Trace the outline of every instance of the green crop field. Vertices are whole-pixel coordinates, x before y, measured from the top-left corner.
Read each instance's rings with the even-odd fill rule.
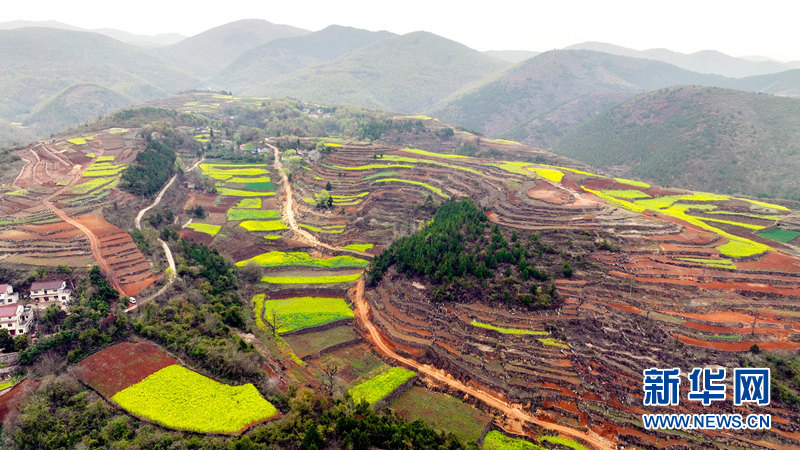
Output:
[[[432,191],[438,195],[447,199],[451,197],[447,194],[446,194],[440,189],[423,182],[402,179],[392,178],[386,178],[384,179],[377,179],[373,181],[373,183],[398,182],[412,184],[421,186]]]
[[[276,408],[262,397],[254,385],[231,386],[220,383],[176,364],[164,368],[154,373],[143,380],[119,392],[112,397],[112,401],[132,414],[155,422],[169,428],[207,433],[220,433],[233,434],[241,431],[251,424],[270,418],[278,414]]]
[[[252,208],[256,209],[261,208],[262,203],[261,202],[261,198],[243,198],[234,208]]]
[[[279,220],[244,220],[239,225],[249,231],[274,231],[285,230],[289,228]]]
[[[265,191],[272,191],[276,189],[276,187],[271,181],[264,182],[251,182],[244,184],[244,190]],[[230,183],[230,180],[226,181]]]
[[[371,180],[377,178],[387,178],[392,177],[401,173],[401,171],[380,171],[382,172],[378,172],[362,177],[362,180],[366,180],[364,181]]]
[[[647,198],[651,198],[651,196],[643,192],[638,190],[626,189],[620,189],[616,190],[603,190],[602,193],[616,198],[630,199],[633,200]]]
[[[355,340],[360,337],[354,330],[352,326],[346,325],[342,325],[326,330],[286,336],[282,337],[286,342],[299,357],[303,357],[314,354],[322,350],[341,343]]]
[[[114,165],[106,162],[102,162],[93,164],[84,171],[82,175],[84,177],[106,177],[110,176],[117,175],[122,171],[126,169],[128,165],[124,164]]]
[[[235,176],[257,176],[267,174],[266,165],[264,164],[246,164],[207,163],[199,165],[204,174],[214,179],[221,180],[227,180]]]
[[[341,319],[351,318],[355,315],[343,298],[309,297],[299,297],[271,300],[265,300],[264,294],[258,294],[253,299],[253,304],[263,303],[262,308],[256,307],[256,313],[260,310],[264,312],[265,319],[268,323],[274,309],[278,319],[277,332],[280,334],[314,326],[326,324]]]
[[[526,440],[517,438],[510,437],[496,430],[491,430],[484,436],[483,445],[483,450],[546,450],[541,447]]]
[[[355,273],[355,274],[320,276],[265,276],[261,278],[261,282],[272,284],[328,284],[350,282],[357,280],[361,275],[361,273]]]
[[[529,335],[548,335],[549,333],[545,331],[536,331],[520,329],[499,327],[489,324],[483,323],[473,320],[471,323],[471,325],[482,328],[494,330],[504,334]]]
[[[232,208],[227,211],[227,221],[234,221],[249,220],[260,219],[279,219],[281,216],[280,212],[275,210],[240,209]]]
[[[409,153],[427,156],[456,159],[470,159],[470,157],[462,155],[450,154],[432,152],[423,150],[408,148],[402,148],[401,151]]]
[[[236,263],[237,266],[243,266],[249,261],[255,261],[265,267],[307,266],[312,267],[330,268],[353,267],[366,267],[370,263],[366,260],[347,255],[331,257],[327,259],[311,257],[308,253],[302,252],[284,252],[275,251],[261,254],[247,260],[241,261]]]
[[[413,386],[390,404],[391,409],[407,420],[415,420],[420,418],[433,428],[447,432],[451,432],[457,436],[462,443],[467,443],[475,441],[481,436],[483,429],[490,419],[488,415],[454,397],[417,386]]]
[[[214,236],[218,233],[222,226],[217,225],[201,223],[197,223],[193,222],[186,226],[195,231],[200,232]]]
[[[727,259],[700,258],[694,258],[682,257],[677,259],[684,261],[700,263],[710,267],[730,269],[736,269],[735,264],[731,260]]]
[[[228,183],[267,183],[271,182],[271,178],[267,176],[258,176],[254,177],[231,177],[224,182]]]
[[[331,226],[317,227],[312,225],[297,223],[298,226],[315,232],[322,233],[337,234],[343,232],[344,225],[338,226]]]
[[[569,348],[569,346],[554,339],[549,337],[547,338],[538,338],[539,341],[543,344],[547,346],[552,346],[562,348]]]
[[[84,194],[99,188],[108,189],[116,187],[119,181],[119,177],[115,176],[110,177],[98,177],[77,185],[72,186],[68,188],[68,192],[78,194]],[[14,194],[8,193],[6,195],[12,195]]]
[[[276,193],[267,191],[263,192],[257,191],[249,191],[229,188],[223,187],[218,187],[217,192],[221,195],[225,196],[248,197],[257,197],[272,196]]]
[[[615,180],[619,183],[637,187],[644,188],[649,188],[652,186],[649,184],[644,182],[633,180],[621,178],[615,178]]]
[[[416,373],[407,369],[400,367],[392,367],[392,368],[356,386],[349,391],[353,399],[357,402],[365,401],[371,405],[382,399],[416,375]]]
[[[790,242],[800,236],[800,232],[792,230],[775,229],[764,232],[757,233],[758,236],[767,239],[779,242],[786,243]]]
[[[374,244],[350,244],[342,247],[340,248],[354,250],[364,252],[373,248]]]

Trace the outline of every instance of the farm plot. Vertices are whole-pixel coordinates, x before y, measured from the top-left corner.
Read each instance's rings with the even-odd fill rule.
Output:
[[[253,425],[278,415],[276,408],[262,397],[253,385],[231,386],[220,383],[176,364],[155,372],[142,381],[119,392],[112,397],[113,401],[134,415],[153,421],[169,428],[207,433],[238,434]]]
[[[277,415],[277,410],[267,401],[263,399],[253,385],[233,386],[225,385],[178,365],[176,361],[153,344],[145,342],[123,342],[107,348],[86,358],[71,368],[71,372],[83,382],[133,415],[158,423],[169,428],[207,433],[236,434],[252,425]]]
[[[342,325],[326,330],[292,335],[288,335],[283,338],[292,349],[296,355],[302,358],[313,355],[332,346],[352,341],[360,338],[350,325]]]
[[[228,221],[256,220],[267,219],[279,219],[281,216],[280,212],[276,210],[263,210],[252,208],[239,209],[237,208],[231,208],[226,213]]]
[[[264,164],[240,164],[218,163],[205,163],[199,165],[204,174],[214,179],[224,181],[236,176],[259,176],[267,174],[266,165]]]
[[[328,268],[357,267],[365,267],[370,263],[366,260],[348,255],[336,256],[329,258],[319,258],[311,257],[307,252],[287,252],[274,251],[258,255],[249,259],[237,262],[236,265],[240,267],[244,266],[249,261],[254,261],[265,267],[283,267],[298,266]]]
[[[413,371],[400,367],[393,367],[388,370],[352,388],[349,392],[356,402],[365,401],[371,405],[383,399],[416,375]]]
[[[354,314],[343,298],[311,297],[296,297],[272,300],[266,299],[264,294],[258,294],[252,299],[256,315],[268,322],[274,311],[277,317],[276,332],[282,334],[302,329],[326,324],[344,319],[354,318]]]
[[[355,274],[335,275],[311,276],[264,276],[261,278],[261,282],[271,284],[289,284],[293,285],[300,284],[326,284],[345,283],[357,280],[361,275],[361,273],[353,273]]]
[[[105,177],[118,175],[129,166],[126,164],[111,164],[107,162],[97,162],[88,167],[82,174],[82,177]]]
[[[410,421],[420,418],[433,428],[454,433],[462,443],[477,441],[480,437],[484,428],[491,418],[485,413],[455,398],[445,394],[430,391],[421,387],[413,386],[391,403],[390,407],[400,416]]]
[[[188,224],[187,228],[203,233],[213,236],[217,235],[222,226],[212,224],[192,222],[192,223]]]

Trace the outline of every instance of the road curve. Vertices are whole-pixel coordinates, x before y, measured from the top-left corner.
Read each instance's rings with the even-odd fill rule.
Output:
[[[303,241],[310,245],[317,247],[322,247],[332,251],[352,253],[361,256],[372,257],[372,255],[365,252],[349,249],[345,249],[327,244],[318,240],[315,236],[298,226],[295,219],[293,208],[294,202],[292,188],[290,183],[286,174],[280,172],[282,165],[280,161],[280,152],[278,148],[268,143],[265,144],[274,151],[274,168],[280,174],[285,201],[284,201],[281,215],[285,223],[299,238],[299,240]]]
[[[612,444],[594,433],[590,434],[561,425],[541,420],[524,411],[518,407],[510,405],[504,401],[490,394],[468,386],[441,370],[431,366],[421,364],[414,360],[399,355],[387,345],[377,328],[371,321],[369,317],[369,306],[363,297],[365,281],[362,276],[356,283],[353,297],[353,301],[356,307],[356,317],[359,323],[367,330],[369,338],[381,353],[432,378],[453,388],[479,399],[491,407],[503,412],[509,418],[531,423],[546,429],[554,431],[583,440],[600,449],[615,448]]]
[[[508,404],[504,401],[488,393],[470,387],[443,371],[431,366],[421,364],[414,360],[399,355],[387,345],[377,328],[371,321],[369,317],[369,306],[363,297],[365,282],[363,276],[358,279],[354,290],[353,301],[356,308],[356,317],[359,323],[367,330],[369,338],[381,353],[432,378],[453,388],[479,399],[491,407],[503,412],[509,418],[531,423],[547,429],[580,439],[599,449],[615,448],[614,445],[593,432],[587,433],[565,426],[541,420],[533,416],[519,408]],[[286,174],[281,174],[283,186],[283,193],[286,198],[283,207],[282,216],[287,225],[303,240],[310,244],[336,251],[347,251],[321,242],[314,236],[297,226],[294,215],[292,190]],[[275,157],[274,165],[277,172],[283,167],[280,161],[280,153],[277,147],[267,144],[274,152]]]

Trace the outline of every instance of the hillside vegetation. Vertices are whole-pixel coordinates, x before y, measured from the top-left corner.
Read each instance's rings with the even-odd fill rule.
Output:
[[[221,88],[238,92],[272,79],[312,66],[333,60],[360,48],[395,35],[386,31],[374,32],[349,27],[331,26],[317,32],[300,36],[278,39],[245,52],[211,80],[212,84]]]
[[[596,117],[567,135],[554,146],[554,151],[608,170],[618,176],[647,179],[659,184],[726,193],[738,193],[768,197],[800,198],[795,188],[796,175],[800,169],[800,100],[724,89],[700,87],[675,87],[647,93],[632,99]]]
[[[69,87],[45,103],[39,105],[23,123],[24,125],[43,130],[56,130],[65,129],[79,123],[102,116],[116,109],[123,107],[132,103],[131,99],[109,89],[97,85],[80,84]]]
[[[466,85],[477,81],[505,67],[508,63],[481,53],[453,41],[425,32],[416,32],[405,35],[386,39],[348,54],[332,62],[303,70],[243,91],[249,95],[288,96],[321,103],[349,103],[407,113],[416,113],[432,105]]]
[[[580,118],[587,118],[637,93],[677,84],[712,84],[724,82],[722,77],[697,74],[662,62],[612,55],[598,52],[573,50],[547,52],[514,66],[502,75],[475,88],[445,101],[433,108],[431,114],[441,119],[488,135],[509,137],[530,144],[547,145],[570,128],[580,123]],[[546,117],[564,116],[568,119],[553,120],[541,134],[536,125],[527,125],[538,119],[547,122]],[[559,108],[566,108],[567,112],[559,114]],[[581,107],[576,109],[573,102],[579,102]]]

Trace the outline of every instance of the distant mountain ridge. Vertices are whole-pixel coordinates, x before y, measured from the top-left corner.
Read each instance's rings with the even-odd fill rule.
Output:
[[[317,32],[294,37],[277,39],[249,50],[242,54],[220,73],[210,80],[211,85],[223,89],[238,91],[247,90],[257,84],[312,66],[333,60],[353,51],[384,39],[397,36],[386,31],[373,32],[356,28],[333,25]]]
[[[759,61],[755,61],[750,58],[739,58],[730,56],[715,50],[707,50],[686,54],[666,49],[635,50],[611,44],[598,42],[585,42],[567,47],[565,48],[571,50],[589,50],[624,56],[657,60],[699,73],[717,74],[728,77],[739,78],[770,74],[796,69],[800,69],[800,61],[781,62],[765,58]]]
[[[458,43],[427,32],[413,32],[405,35],[387,38],[347,54],[333,61],[299,71],[245,90],[247,95],[289,96],[308,101],[327,103],[348,103],[406,113],[416,113],[435,103],[468,84],[476,82],[506,67],[509,63],[489,56]]]
[[[8,30],[33,27],[43,28],[50,28],[73,31],[78,31],[93,32],[107,36],[128,44],[146,47],[155,47],[169,45],[176,43],[187,37],[177,33],[162,33],[154,35],[150,35],[136,34],[121,30],[109,28],[91,29],[86,29],[55,21],[32,21],[16,20],[14,21],[4,22],[0,23],[0,30]]]

